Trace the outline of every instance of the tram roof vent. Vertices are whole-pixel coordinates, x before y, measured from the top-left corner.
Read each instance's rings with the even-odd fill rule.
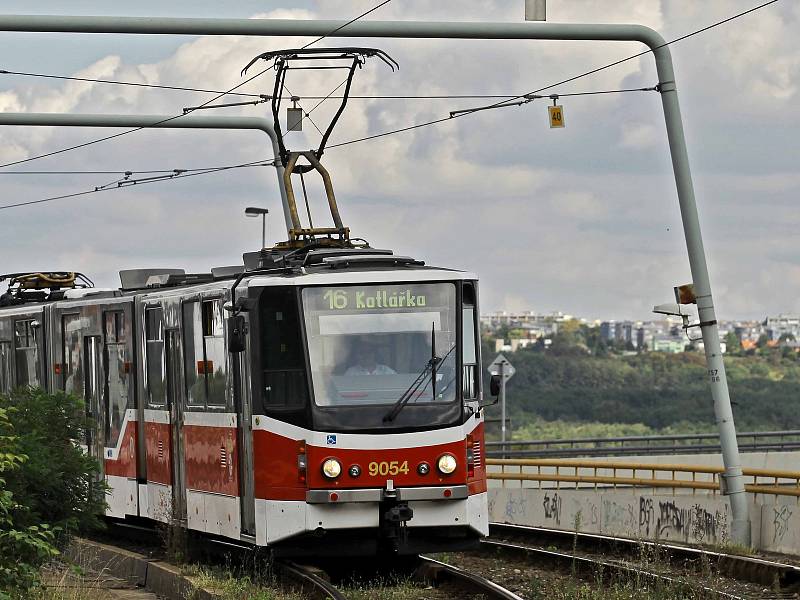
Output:
[[[212,267],[211,271],[212,276],[215,280],[220,279],[224,279],[234,277],[244,272],[245,268],[244,265],[236,265],[232,266]]]
[[[339,268],[345,268],[350,266],[354,266],[358,267],[370,265],[375,266],[424,266],[425,262],[406,256],[380,256],[357,254],[359,255],[339,256],[326,257],[321,261],[332,269]]]
[[[119,291],[111,288],[90,288],[86,289],[69,289],[63,291],[63,299],[69,300],[74,299],[80,299],[88,297],[113,297],[119,293]]]
[[[376,257],[393,257],[393,252],[387,249],[367,248],[346,248],[342,249],[322,249],[309,251],[306,255],[302,266],[307,266],[317,264],[325,264],[328,258],[339,257],[347,257],[360,256],[365,257],[369,256]]]
[[[148,281],[152,276],[167,275],[185,275],[185,270],[181,269],[161,269],[154,268],[150,269],[134,269],[122,270],[119,272],[122,290],[131,290],[142,289],[148,287]]]
[[[200,273],[188,274],[184,273],[182,274],[163,274],[151,275],[147,280],[145,288],[175,287],[176,286],[197,284],[210,282],[214,279],[211,273]]]

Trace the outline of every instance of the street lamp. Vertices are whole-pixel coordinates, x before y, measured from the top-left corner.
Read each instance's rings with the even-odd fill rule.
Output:
[[[245,215],[248,217],[257,217],[260,215],[262,218],[262,249],[266,247],[265,239],[266,235],[266,216],[269,212],[267,208],[253,207],[247,207],[245,210]]]

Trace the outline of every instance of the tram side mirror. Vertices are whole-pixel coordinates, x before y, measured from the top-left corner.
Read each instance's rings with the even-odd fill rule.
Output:
[[[227,321],[228,341],[227,339],[228,348],[229,353],[240,353],[246,349],[246,340],[245,329],[246,325],[244,316],[239,315],[228,317]]]
[[[499,401],[500,385],[500,375],[492,375],[489,382],[489,389],[490,395],[494,397],[491,402],[486,403],[479,406],[479,410],[480,409],[490,406],[496,405]]]
[[[496,397],[499,395],[501,386],[501,378],[499,374],[495,374],[491,376],[490,383],[489,388],[490,386],[490,394]]]

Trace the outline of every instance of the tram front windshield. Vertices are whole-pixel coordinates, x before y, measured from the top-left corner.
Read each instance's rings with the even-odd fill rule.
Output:
[[[394,404],[405,395],[409,404],[426,403],[446,403],[455,400],[456,352],[455,286],[450,283],[409,283],[411,284],[366,285],[306,288],[302,292],[305,321],[315,402],[323,407]]]

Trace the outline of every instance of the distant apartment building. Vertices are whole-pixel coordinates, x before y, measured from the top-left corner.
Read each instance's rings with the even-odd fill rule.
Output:
[[[795,339],[796,340],[800,339],[800,316],[794,315],[779,314],[777,317],[767,317],[764,322],[764,326],[765,332],[770,340],[779,340],[782,336]]]
[[[487,329],[492,330],[505,326],[517,328],[528,327],[535,331],[535,326],[554,324],[575,319],[572,315],[566,314],[559,311],[548,314],[539,314],[532,311],[511,312],[503,311],[498,311],[480,317],[481,325]]]
[[[501,311],[480,317],[483,330],[490,333],[504,327],[515,330],[512,339],[495,339],[497,351],[512,351],[529,346],[539,340],[547,347],[563,322],[575,319],[591,328],[599,328],[600,339],[618,346],[630,345],[641,351],[682,353],[688,345],[698,351],[703,351],[703,340],[690,341],[687,337],[679,317],[671,317],[650,321],[614,320],[597,320],[591,321],[560,312],[541,314],[531,311],[511,312]],[[788,347],[800,352],[800,315],[780,314],[774,317],[768,316],[762,321],[719,321],[719,329],[723,354],[727,349],[723,340],[732,332],[738,339],[743,350],[753,350],[762,345],[769,347]],[[689,330],[694,332],[699,335],[699,330]]]

